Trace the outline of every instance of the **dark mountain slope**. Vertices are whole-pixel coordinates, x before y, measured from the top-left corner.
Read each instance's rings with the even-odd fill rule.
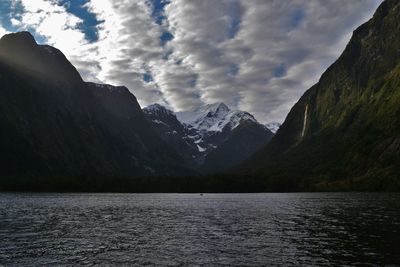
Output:
[[[252,121],[244,121],[238,126],[229,132],[222,143],[206,156],[202,169],[205,173],[210,173],[227,170],[241,163],[251,156],[262,147],[263,147],[273,138],[273,133],[260,124],[253,123]]]
[[[396,0],[387,0],[381,5],[372,19],[357,29],[341,57],[323,74],[319,82],[305,93],[292,110],[274,138],[264,149],[247,162],[244,173],[263,177],[265,183],[279,187],[296,190],[303,189],[332,189],[389,190],[399,186],[400,176],[400,2]]]
[[[60,51],[52,47],[37,45],[32,36],[27,32],[5,35],[0,42],[0,176],[4,177],[117,176],[158,175],[156,174],[172,175],[188,173],[181,163],[181,158],[164,143],[148,124],[135,98],[126,88],[92,84],[83,82],[79,74]]]
[[[149,122],[152,126],[162,138],[162,139],[177,151],[185,161],[185,165],[190,167],[196,169],[198,164],[197,160],[200,155],[200,153],[196,145],[190,137],[190,133],[186,127],[177,119],[176,114],[172,111],[158,104],[153,104],[143,109],[145,116]]]

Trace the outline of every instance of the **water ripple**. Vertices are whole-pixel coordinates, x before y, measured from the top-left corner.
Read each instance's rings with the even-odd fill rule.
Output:
[[[194,194],[0,194],[0,265],[8,266],[81,265],[223,266],[342,266],[355,265],[376,266],[400,264],[400,194],[339,194],[206,194],[202,196]]]

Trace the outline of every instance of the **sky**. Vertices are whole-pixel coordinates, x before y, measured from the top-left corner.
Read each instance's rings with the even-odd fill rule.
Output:
[[[79,71],[85,80],[116,85],[125,85],[137,98],[142,107],[156,102],[177,111],[190,110],[205,104],[223,102],[232,108],[250,112],[261,122],[283,122],[290,109],[307,89],[317,82],[324,70],[338,58],[348,42],[354,29],[370,18],[383,0],[91,0],[0,0],[0,35],[10,32],[28,30],[34,35],[38,43],[51,45],[61,50]]]

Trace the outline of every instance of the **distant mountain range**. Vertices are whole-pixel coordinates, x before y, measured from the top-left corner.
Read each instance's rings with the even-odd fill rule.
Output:
[[[273,133],[267,128],[261,124],[249,113],[241,111],[233,110],[223,103],[216,103],[198,108],[192,111],[188,111],[175,113],[158,104],[151,105],[143,109],[147,119],[153,126],[164,140],[176,150],[186,161],[188,165],[201,172],[209,173],[218,172],[231,168],[242,162],[267,144],[269,140],[273,137]]]
[[[187,114],[193,116],[194,121],[181,123],[173,112],[157,104],[147,107],[142,111],[136,99],[127,88],[84,82],[77,71],[59,50],[50,46],[37,44],[31,34],[26,32],[5,35],[0,41],[0,123],[2,127],[0,133],[0,147],[1,151],[0,176],[19,176],[24,177],[47,176],[105,176],[109,177],[122,176],[175,176],[222,171],[242,162],[256,151],[266,145],[273,135],[270,131],[257,122],[253,116],[246,112],[232,111],[224,104],[210,105]],[[231,143],[235,149],[226,146]]]
[[[0,190],[90,191],[165,192],[232,192],[350,190],[400,190],[400,2],[396,0],[385,0],[371,19],[356,30],[342,55],[300,99],[291,110],[283,124],[273,123],[262,125],[249,113],[231,109],[223,103],[202,106],[195,110],[176,113],[158,104],[141,109],[135,97],[127,88],[84,82],[77,71],[59,50],[49,46],[37,44],[31,34],[23,32],[2,36],[0,43]]]

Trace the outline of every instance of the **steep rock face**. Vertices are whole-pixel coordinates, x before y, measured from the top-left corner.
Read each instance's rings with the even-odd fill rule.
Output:
[[[223,103],[215,103],[217,104],[206,105],[193,111],[180,112],[176,114],[157,104],[148,107],[143,110],[147,118],[167,143],[172,145],[186,160],[190,165],[199,170],[206,173],[220,172],[242,162],[252,154],[262,147],[266,145],[273,135],[267,128],[257,122],[257,120],[250,114],[246,112],[232,110]]]
[[[357,29],[341,57],[323,74],[319,82],[306,92],[290,112],[277,134],[264,150],[260,151],[247,165],[245,172],[266,177],[271,180],[287,179],[288,183],[297,188],[306,188],[310,186],[319,189],[341,188],[358,189],[370,188],[375,189],[388,188],[393,184],[398,184],[400,160],[399,140],[400,132],[400,1],[388,0],[381,5],[372,19]]]
[[[174,112],[158,104],[153,104],[143,109],[145,115],[148,120],[153,126],[153,127],[164,140],[168,144],[175,149],[175,151],[181,155],[184,159],[186,165],[192,168],[197,168],[198,164],[199,157],[201,157],[201,153],[199,151],[197,146],[191,137],[190,133],[186,127],[178,120]]]
[[[33,76],[37,79],[57,85],[64,84],[73,85],[77,85],[83,81],[75,68],[66,58],[61,51],[53,47],[46,45],[38,45],[32,35],[28,32],[19,32],[5,35],[0,40],[0,55],[2,62],[7,64],[25,75]]]
[[[212,172],[215,170],[227,170],[238,165],[251,156],[262,147],[263,147],[270,141],[274,134],[260,124],[256,124],[251,121],[243,121],[230,132],[225,135],[224,141],[206,156],[202,169],[207,173]]]
[[[111,176],[164,175],[185,173],[186,169],[181,164],[181,158],[168,147],[150,127],[135,98],[126,88],[92,84],[83,82],[79,74],[60,51],[52,47],[37,45],[32,36],[26,32],[6,35],[0,40],[0,147],[1,152],[0,175],[4,177],[81,176]]]
[[[265,124],[265,127],[269,129],[269,130],[275,134],[276,134],[279,129],[281,126],[281,124],[277,122],[273,122]]]

